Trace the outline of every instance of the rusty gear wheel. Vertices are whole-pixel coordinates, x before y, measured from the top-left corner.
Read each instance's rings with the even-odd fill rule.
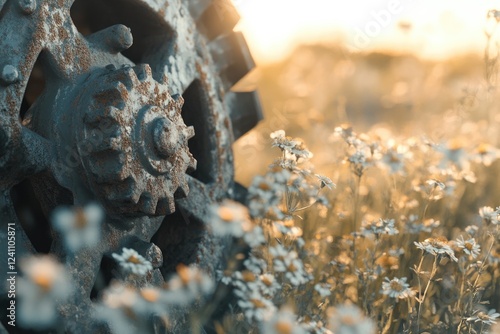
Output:
[[[175,212],[174,194],[177,198],[186,197],[189,191],[185,175],[186,171],[196,169],[196,161],[189,151],[188,142],[195,135],[193,126],[186,127],[181,116],[183,101],[182,97],[174,99],[170,96],[167,85],[159,83],[153,79],[149,65],[138,65],[117,70],[112,67],[87,81],[83,90],[77,98],[81,101],[90,101],[90,106],[82,105],[77,109],[75,130],[79,132],[77,141],[78,151],[83,158],[83,164],[90,187],[99,197],[111,214],[130,214],[165,215]],[[107,124],[107,129],[103,129],[103,124]]]
[[[124,247],[134,248],[153,264],[153,269],[144,280],[133,282],[136,286],[151,284],[161,285],[180,263],[195,265],[212,275],[224,265],[225,243],[211,235],[207,228],[210,206],[226,198],[239,198],[245,193],[234,181],[232,143],[253,127],[262,118],[256,92],[234,92],[229,89],[253,68],[254,64],[242,35],[232,30],[240,18],[229,0],[0,0],[0,186],[0,238],[2,245],[7,243],[9,227],[15,229],[17,258],[43,253],[51,254],[64,264],[77,289],[72,299],[59,310],[68,333],[107,332],[91,318],[95,299],[113,276],[115,265],[110,255]],[[97,201],[107,208],[99,245],[90,249],[83,249],[75,256],[65,250],[61,236],[49,224],[50,213],[59,205],[84,205]],[[181,312],[170,319],[175,332],[187,332],[186,315]],[[0,288],[0,307],[9,304],[7,292],[4,284]],[[7,252],[0,253],[0,267],[8,268]],[[5,281],[6,270],[1,270],[0,281]]]

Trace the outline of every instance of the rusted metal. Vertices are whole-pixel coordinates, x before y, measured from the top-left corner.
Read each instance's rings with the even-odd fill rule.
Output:
[[[229,0],[9,0],[0,3],[0,243],[7,244],[7,224],[15,222],[18,257],[49,251],[65,264],[80,293],[59,311],[66,320],[68,333],[107,332],[89,319],[94,303],[89,299],[104,258],[124,247],[134,247],[153,264],[154,269],[147,279],[134,284],[161,284],[178,263],[195,264],[213,274],[221,264],[224,245],[206,230],[208,207],[218,201],[235,195],[232,146],[234,140],[253,127],[262,117],[255,93],[233,93],[228,90],[255,65],[241,35],[232,31],[239,18]],[[45,230],[51,228],[46,223],[52,210],[59,205],[82,205],[98,201],[107,211],[100,244],[73,257],[67,254],[56,231],[39,235],[40,228],[28,224],[23,217],[27,210]],[[7,267],[6,252],[0,252],[0,268]],[[1,300],[5,300],[5,287],[0,284]],[[1,270],[0,280],[5,281],[5,271]]]

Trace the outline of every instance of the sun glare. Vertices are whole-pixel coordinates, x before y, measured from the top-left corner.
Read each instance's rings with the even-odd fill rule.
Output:
[[[457,53],[478,52],[484,48],[484,32],[486,21],[486,14],[489,9],[500,9],[500,1],[442,0],[438,1],[426,0],[415,1],[395,0],[356,0],[340,2],[333,0],[234,0],[242,18],[237,29],[243,31],[257,61],[261,63],[279,60],[299,44],[320,42],[333,43],[342,43],[351,49],[358,50],[387,49],[397,51],[410,51],[427,58],[443,58]]]

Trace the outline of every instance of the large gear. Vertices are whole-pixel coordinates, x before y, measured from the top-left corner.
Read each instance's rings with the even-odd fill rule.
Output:
[[[14,225],[16,236],[16,254],[20,261],[27,256],[48,253],[62,262],[76,288],[71,299],[58,309],[66,333],[110,333],[94,317],[96,300],[109,283],[101,278],[116,278],[112,255],[125,247],[134,249],[153,264],[153,268],[144,279],[132,281],[135,286],[153,285],[161,286],[180,263],[196,266],[214,277],[224,265],[227,241],[214,237],[209,228],[209,212],[214,204],[226,198],[244,198],[245,190],[234,181],[232,143],[253,127],[262,117],[256,92],[236,92],[229,89],[255,66],[242,35],[233,29],[240,18],[228,0],[0,0],[0,223],[0,243],[6,243]],[[53,210],[60,205],[75,206],[76,211],[94,201],[106,208],[99,243],[73,254],[65,248],[64,235],[49,224]],[[171,316],[167,332],[186,333],[190,331],[188,309]],[[0,286],[0,306],[4,307],[9,301],[6,286]],[[5,252],[0,258],[0,266],[7,268],[8,258]],[[5,317],[0,323],[0,333],[6,324]],[[0,276],[2,282],[7,278],[4,271]],[[18,333],[32,333],[21,328]]]
[[[189,151],[188,140],[194,136],[194,127],[186,126],[181,116],[183,101],[182,97],[172,98],[165,83],[154,81],[149,64],[116,69],[112,66],[87,81],[85,90],[76,98],[81,101],[90,101],[90,108],[86,105],[79,105],[75,127],[79,131],[77,141],[78,151],[82,159],[90,188],[103,202],[112,214],[131,214],[166,215],[175,211],[174,195],[177,198],[188,196],[188,188],[185,173],[196,168],[196,161]]]

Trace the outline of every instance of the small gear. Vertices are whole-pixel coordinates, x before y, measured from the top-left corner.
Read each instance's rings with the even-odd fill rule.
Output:
[[[90,188],[105,204],[111,213],[117,214],[136,215],[144,214],[157,216],[169,214],[175,211],[174,198],[186,197],[189,191],[185,173],[196,168],[196,161],[189,151],[188,140],[194,136],[194,127],[186,126],[181,116],[183,101],[182,97],[169,95],[166,79],[160,83],[153,79],[149,64],[117,69],[112,66],[87,81],[87,88],[76,100],[79,105],[76,127],[79,131],[77,145]]]

